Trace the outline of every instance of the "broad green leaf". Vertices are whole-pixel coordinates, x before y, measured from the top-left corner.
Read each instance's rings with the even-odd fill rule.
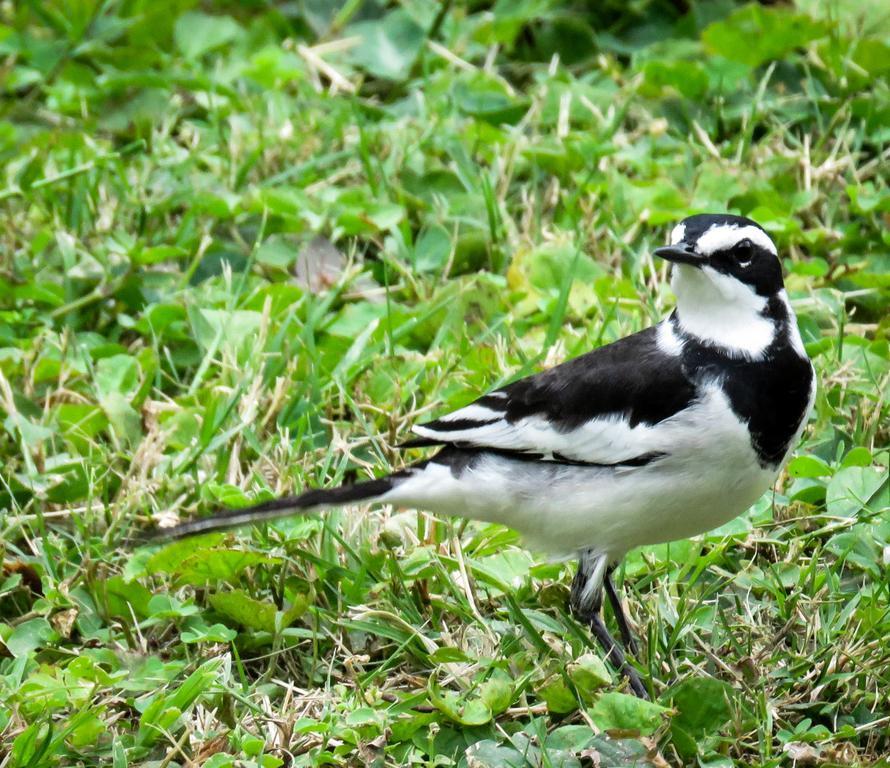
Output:
[[[238,589],[232,591],[213,593],[208,599],[213,608],[219,613],[247,628],[269,632],[275,632],[275,620],[277,609],[274,604],[257,600],[249,596],[244,590]]]
[[[766,7],[755,2],[733,11],[726,19],[711,24],[702,32],[702,40],[710,53],[754,67],[768,61],[780,58],[789,52],[827,34],[830,28],[828,24],[814,20],[808,16],[780,6]]]
[[[100,583],[104,600],[104,609],[112,616],[116,616],[131,621],[133,616],[140,617],[145,617],[149,615],[149,604],[152,596],[150,591],[140,584],[134,581],[126,582],[122,576],[114,576]]]
[[[25,657],[58,637],[57,633],[45,618],[41,617],[27,620],[15,626],[11,633],[2,641],[10,653],[17,658]]]
[[[140,380],[140,368],[136,359],[126,354],[122,354],[100,359],[97,363],[95,377],[97,393],[100,399],[112,395],[130,396],[137,390]]]
[[[470,660],[466,653],[458,648],[445,646],[437,649],[434,653],[430,655],[430,661],[435,664],[440,664],[456,662],[465,662]]]
[[[257,263],[280,270],[285,270],[291,267],[295,262],[298,256],[298,252],[290,242],[278,237],[274,237],[265,241],[256,253],[256,259]]]
[[[177,46],[187,59],[198,59],[204,54],[232,42],[241,32],[241,28],[235,20],[228,16],[213,16],[200,12],[187,12],[176,20],[174,35]]]
[[[890,45],[883,41],[873,38],[863,38],[857,42],[852,57],[854,63],[872,76],[877,76],[890,71]]]
[[[102,409],[93,404],[79,403],[61,403],[53,409],[53,417],[65,439],[72,442],[83,451],[87,451],[91,440],[101,433],[108,425],[107,417],[103,413]]]
[[[200,620],[190,619],[183,630],[180,634],[181,641],[186,644],[203,643],[227,643],[232,641],[238,636],[236,631],[220,623],[209,625]]]
[[[548,750],[568,750],[582,759],[582,766],[586,766],[589,759],[599,760],[602,768],[642,768],[649,765],[647,757],[647,748],[640,740],[629,738],[625,739],[613,738],[605,734],[594,734],[588,725],[565,725],[557,728],[548,734],[545,743]]]
[[[563,287],[567,277],[574,267],[574,281],[580,285],[591,284],[604,273],[604,269],[585,254],[580,254],[572,243],[547,243],[531,251],[520,251],[515,255],[508,273],[508,280],[511,287],[520,290],[530,290],[534,294],[547,294],[555,297]]]
[[[678,725],[692,735],[716,734],[727,722],[732,714],[731,703],[734,697],[733,688],[724,682],[710,677],[692,677],[684,681],[668,692],[668,696],[677,712],[672,721],[672,725]]]
[[[575,711],[578,707],[578,701],[561,674],[550,676],[537,691],[537,695],[545,702],[549,711],[555,714],[564,714]]]
[[[104,707],[98,707],[93,711],[82,711],[69,720],[66,726],[70,741],[74,746],[82,748],[96,743],[99,738],[107,731],[106,722],[101,718],[107,716]]]
[[[134,263],[142,265],[149,265],[182,258],[187,255],[187,251],[179,246],[165,245],[160,245],[156,246],[150,246],[139,249],[133,256]]]
[[[862,185],[849,185],[846,190],[850,199],[852,208],[856,213],[863,214],[882,213],[890,211],[890,192],[886,189],[876,189],[872,183],[868,182]]]
[[[4,425],[8,433],[15,438],[20,436],[24,444],[32,450],[37,450],[41,445],[45,441],[53,436],[54,432],[51,428],[40,425],[26,418],[20,413],[15,413],[9,415],[4,421]]]
[[[825,462],[817,457],[804,455],[794,457],[789,463],[787,467],[788,474],[792,477],[801,478],[814,478],[831,476],[833,472],[830,466]]]
[[[479,696],[489,707],[493,715],[499,714],[509,707],[513,699],[513,681],[505,672],[495,669],[486,681],[479,686]]]
[[[202,768],[235,768],[241,761],[231,755],[221,752],[217,752],[209,757],[207,760],[202,763]]]
[[[222,581],[232,582],[245,569],[259,565],[273,565],[281,563],[280,559],[271,557],[254,552],[232,549],[212,549],[197,552],[183,560],[174,571],[178,583],[200,585]]]
[[[175,573],[186,558],[199,552],[210,551],[225,538],[225,533],[210,533],[202,535],[190,537],[169,543],[158,551],[152,554],[144,565],[144,571],[151,574],[160,573]]]
[[[133,447],[138,444],[142,436],[142,422],[139,415],[124,395],[116,392],[112,392],[100,398],[100,404],[115,437],[129,447]]]
[[[201,309],[189,312],[196,339],[205,350],[228,349],[234,352],[243,351],[249,342],[254,340],[261,326],[262,316],[259,312],[236,310]]]
[[[860,467],[867,467],[872,465],[874,460],[871,451],[864,446],[856,446],[849,451],[845,456],[841,464],[842,468],[857,466]]]
[[[361,43],[350,51],[350,60],[376,77],[397,81],[404,79],[409,73],[412,65],[424,42],[425,32],[404,9],[399,8],[390,12],[381,19],[357,23],[350,28],[350,33],[361,37]]]
[[[187,617],[195,615],[199,611],[198,607],[191,602],[182,602],[173,596],[166,594],[155,594],[149,601],[147,608],[148,615],[155,618],[177,619],[183,617]]]
[[[512,549],[478,559],[473,566],[474,572],[484,575],[486,583],[492,586],[497,585],[503,585],[511,589],[515,589],[525,583],[534,560],[528,552],[520,549]]]
[[[348,303],[325,329],[327,333],[349,339],[353,339],[372,323],[386,315],[386,306],[381,304],[374,304],[367,302]]]
[[[269,491],[263,491],[254,495],[248,495],[238,486],[230,484],[208,483],[205,487],[206,494],[216,502],[227,508],[244,508],[270,500],[273,496]]]
[[[20,573],[13,573],[1,580],[0,583],[0,597],[15,590],[21,585],[23,580]]]
[[[612,683],[612,677],[607,667],[600,657],[587,652],[568,665],[568,675],[577,689],[582,695],[591,693]]]
[[[697,62],[679,61],[650,60],[643,66],[644,85],[651,91],[646,95],[659,96],[665,88],[672,88],[687,98],[697,99],[707,92],[708,86],[708,76],[701,64]]]
[[[472,744],[466,751],[465,757],[466,761],[465,765],[475,768],[509,768],[529,765],[528,754],[519,750],[509,743],[500,743],[491,739],[485,739]],[[576,762],[574,766],[562,764],[561,768],[580,768],[580,764]],[[554,764],[548,761],[548,765]]]
[[[454,96],[457,106],[463,113],[495,125],[517,123],[527,111],[530,105],[527,100],[511,94],[502,82],[486,75],[479,74],[460,80],[455,87]]]
[[[877,579],[880,574],[880,565],[882,554],[874,533],[874,528],[870,526],[855,526],[835,534],[825,543],[826,550],[844,559],[847,564],[854,564],[869,573]]]
[[[477,693],[465,694],[440,689],[432,675],[429,679],[427,689],[430,700],[437,709],[454,721],[466,726],[479,726],[489,722],[492,718],[492,711],[490,705]]]
[[[432,226],[421,231],[414,246],[414,269],[421,273],[438,271],[444,268],[452,254],[452,242],[447,230],[440,226]]]
[[[812,505],[818,505],[824,502],[826,494],[826,480],[819,478],[796,478],[787,490],[787,494],[790,501],[794,501],[801,502]]]
[[[890,508],[888,478],[886,472],[870,467],[853,466],[841,469],[836,473],[827,486],[826,499],[826,507],[829,514],[844,517],[852,517],[873,500],[876,506]]]
[[[605,730],[636,731],[643,735],[651,734],[660,726],[669,710],[655,703],[642,700],[634,696],[617,692],[608,692],[603,694],[588,711],[591,718],[598,728]]]
[[[690,539],[683,539],[633,550],[625,560],[623,568],[628,576],[635,576],[648,571],[647,559],[651,560],[658,564],[685,563],[689,562],[697,556],[701,549],[701,543]]]

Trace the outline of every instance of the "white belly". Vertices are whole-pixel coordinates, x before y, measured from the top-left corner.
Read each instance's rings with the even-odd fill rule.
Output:
[[[557,554],[570,554],[589,547],[617,558],[636,546],[684,538],[715,528],[744,512],[770,487],[778,471],[760,467],[745,427],[731,414],[721,390],[714,388],[699,406],[653,427],[651,451],[665,456],[641,467],[603,468],[520,460],[489,453],[455,475],[448,466],[433,463],[386,495],[386,500],[421,507],[434,512],[500,523],[521,531],[531,544]]]

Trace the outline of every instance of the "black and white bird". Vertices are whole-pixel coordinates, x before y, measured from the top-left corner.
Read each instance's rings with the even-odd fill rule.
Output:
[[[613,664],[624,670],[635,693],[645,697],[646,689],[601,620],[602,592],[609,598],[625,647],[634,652],[634,642],[609,574],[631,548],[688,537],[713,529],[746,511],[773,483],[799,438],[813,404],[816,382],[786,293],[776,247],[764,229],[747,217],[706,213],[687,218],[673,229],[670,244],[654,254],[673,263],[671,284],[677,300],[675,311],[661,323],[540,373],[516,381],[434,421],[413,428],[417,437],[405,446],[441,447],[431,458],[376,480],[274,500],[249,509],[232,510],[160,531],[164,537],[179,537],[358,501],[377,502],[420,508],[436,513],[499,523],[520,531],[531,545],[559,555],[576,554],[580,560],[570,597],[574,614],[589,624]]]

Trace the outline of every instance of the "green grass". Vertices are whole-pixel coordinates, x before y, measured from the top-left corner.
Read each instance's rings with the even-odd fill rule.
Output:
[[[887,477],[890,277],[889,101],[890,17],[883,3],[836,2],[773,6],[669,3],[475,2],[224,3],[37,0],[0,5],[0,159],[0,417],[0,766],[416,766],[885,765],[890,748],[890,526]],[[130,545],[159,522],[384,472],[422,455],[395,450],[413,422],[463,404],[478,392],[646,327],[669,312],[673,298],[651,253],[678,219],[701,210],[739,212],[761,221],[780,245],[801,330],[821,380],[816,407],[799,451],[776,487],[745,516],[704,537],[631,553],[620,572],[657,704],[640,705],[603,665],[586,630],[565,613],[573,567],[527,551],[507,528],[439,519],[411,510],[354,508],[156,547]]]

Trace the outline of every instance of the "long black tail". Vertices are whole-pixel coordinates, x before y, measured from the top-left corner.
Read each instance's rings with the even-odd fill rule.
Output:
[[[345,485],[331,489],[311,489],[299,495],[283,497],[246,508],[224,510],[208,517],[197,519],[166,528],[155,529],[150,535],[150,540],[178,539],[197,534],[233,528],[260,521],[292,516],[315,508],[336,506],[380,497],[393,488],[395,479],[404,473],[404,471],[386,477],[355,484]]]

